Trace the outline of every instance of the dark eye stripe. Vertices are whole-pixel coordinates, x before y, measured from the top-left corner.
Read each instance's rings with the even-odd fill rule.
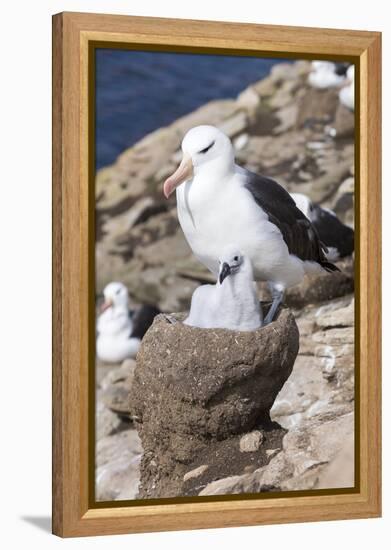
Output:
[[[213,141],[210,145],[203,149],[199,151],[199,153],[204,154],[214,145],[215,141]]]

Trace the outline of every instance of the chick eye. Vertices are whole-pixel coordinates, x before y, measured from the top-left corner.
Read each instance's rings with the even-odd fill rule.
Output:
[[[115,293],[116,295],[120,294],[121,290],[122,289],[118,289]]]
[[[234,258],[234,261],[238,261],[239,259],[238,255],[237,257],[236,255]]]
[[[210,150],[213,145],[214,145],[215,141],[213,141],[210,145],[203,149],[199,151],[200,154],[204,154],[209,150]]]

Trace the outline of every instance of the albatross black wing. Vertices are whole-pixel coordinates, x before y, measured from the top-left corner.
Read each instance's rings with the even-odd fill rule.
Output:
[[[313,204],[311,211],[311,220],[313,225],[317,231],[320,238],[327,247],[336,248],[341,258],[351,255],[354,250],[354,230],[340,221],[335,214],[322,208],[318,204]]]
[[[139,310],[134,313],[132,321],[133,321],[133,328],[130,337],[134,338],[138,338],[141,340],[149,328],[151,326],[156,315],[160,313],[159,309],[153,306],[149,305],[142,305]]]
[[[247,179],[245,186],[251,193],[255,201],[267,214],[270,222],[274,224],[280,231],[287,246],[290,254],[292,254],[304,261],[313,261],[318,263],[327,271],[340,271],[335,265],[328,261],[325,255],[326,247],[320,240],[316,230],[311,223],[296,205],[294,201],[285,189],[272,179],[247,171],[246,175]]]
[[[339,62],[335,63],[335,68],[334,70],[335,74],[339,75],[340,76],[346,76],[347,70],[348,69],[350,64],[345,62]]]

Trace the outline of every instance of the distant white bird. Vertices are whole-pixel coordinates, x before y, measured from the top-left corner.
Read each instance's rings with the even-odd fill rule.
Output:
[[[355,96],[355,84],[354,79],[355,81],[355,76],[354,65],[351,65],[347,71],[345,84],[342,88],[339,93],[339,98],[341,103],[354,112]]]
[[[127,288],[121,282],[111,282],[105,288],[103,292],[105,300],[97,321],[97,337],[96,348],[98,358],[104,362],[113,363],[121,362],[127,358],[135,357],[141,344],[141,340],[147,330],[151,324],[155,315],[160,312],[152,306],[144,305],[137,311],[133,313],[129,309],[129,300]]]
[[[334,261],[340,258],[351,255],[354,250],[354,230],[340,221],[334,211],[314,203],[305,195],[301,193],[291,193],[291,196],[298,207],[312,223],[316,230],[321,241],[328,248],[326,255],[329,261]]]
[[[339,270],[327,260],[323,247],[309,220],[297,207],[287,191],[272,179],[249,172],[235,164],[233,147],[228,137],[214,126],[198,126],[189,131],[182,142],[183,158],[176,172],[164,182],[164,193],[167,198],[176,188],[179,220],[186,238],[196,257],[217,277],[219,270],[219,255],[231,243],[236,243],[242,254],[250,259],[256,280],[268,281],[272,289],[273,303],[265,319],[265,324],[271,322],[283,297],[286,288],[300,283],[306,273]]]
[[[320,89],[322,89],[339,86],[343,84],[345,80],[345,76],[341,74],[337,67],[333,62],[323,61],[313,61],[311,65],[311,71],[308,77],[308,81],[311,86]]]
[[[253,273],[250,260],[234,247],[230,245],[221,256],[218,282],[214,285],[202,285],[195,290],[192,297],[190,313],[184,323],[188,325],[203,328],[222,328],[240,331],[252,331],[262,326],[262,314],[253,278]]]

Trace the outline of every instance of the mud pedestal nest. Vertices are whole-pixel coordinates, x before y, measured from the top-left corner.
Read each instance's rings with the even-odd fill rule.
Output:
[[[230,464],[242,460],[244,469],[248,467],[251,453],[241,453],[239,440],[243,435],[255,430],[265,430],[270,433],[258,454],[252,454],[251,459],[257,467],[265,461],[267,447],[274,446],[272,432],[280,429],[270,422],[269,412],[278,393],[289,376],[299,349],[299,334],[293,315],[286,309],[282,309],[276,321],[267,326],[251,332],[239,332],[222,329],[202,329],[186,326],[182,322],[184,315],[175,315],[176,321],[173,325],[162,315],[158,316],[145,336],[137,358],[137,365],[130,396],[132,409],[138,420],[138,428],[144,451],[141,468],[141,480],[138,498],[167,497],[197,493],[200,488],[221,474],[230,475]],[[203,475],[196,476],[197,482],[190,482],[193,477],[185,474],[197,469]]]

